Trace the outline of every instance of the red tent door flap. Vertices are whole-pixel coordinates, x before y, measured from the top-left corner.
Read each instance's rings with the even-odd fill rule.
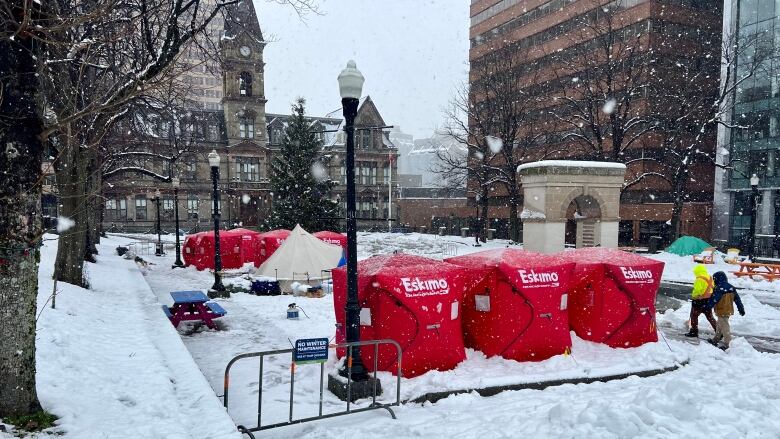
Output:
[[[371,316],[371,321],[376,339],[390,339],[396,341],[400,345],[406,361],[406,350],[416,341],[419,331],[419,326],[417,318],[409,308],[405,306],[388,292],[380,289],[374,295],[374,305],[373,310],[376,314]],[[391,345],[383,345],[379,347],[378,370],[396,372],[396,348]],[[362,352],[362,356],[366,361],[366,366],[373,371],[373,365],[374,347],[365,346]]]

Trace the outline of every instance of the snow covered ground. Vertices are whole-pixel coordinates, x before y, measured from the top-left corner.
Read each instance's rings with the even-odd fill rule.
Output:
[[[217,396],[222,395],[224,367],[231,357],[246,352],[287,348],[298,338],[330,336],[334,333],[333,302],[330,296],[320,299],[284,296],[260,297],[239,293],[218,301],[228,312],[217,331],[181,325],[177,334],[160,309],[160,304],[171,304],[170,290],[207,289],[213,281],[212,274],[191,268],[171,270],[172,252],[163,257],[144,256],[151,263],[141,271],[135,263],[116,257],[113,248],[131,239],[114,235],[103,242],[98,263],[88,266],[92,291],[61,284],[56,310],[42,308],[50,294],[54,241],[45,246],[41,274],[39,337],[39,391],[44,407],[60,416],[59,427],[66,438],[96,437],[173,438],[238,437]],[[468,351],[467,360],[453,371],[429,373],[401,383],[404,400],[429,392],[578,376],[596,376],[663,366],[689,360],[681,369],[655,377],[507,392],[488,398],[473,393],[451,396],[436,403],[407,404],[395,409],[399,420],[391,420],[386,411],[374,411],[258,433],[257,437],[334,438],[362,436],[381,438],[562,437],[777,437],[780,433],[780,386],[760,385],[780,380],[780,355],[756,352],[743,338],[736,338],[726,353],[704,343],[698,346],[673,341],[656,343],[633,349],[615,350],[574,338],[573,356],[562,356],[536,363],[517,363]],[[377,233],[360,235],[359,259],[396,250],[438,258],[508,245],[498,240],[476,249],[471,239]],[[231,377],[230,415],[236,423],[254,426],[257,417],[258,359],[237,362]],[[290,369],[289,357],[267,358],[263,378],[263,424],[287,419]],[[780,311],[746,294],[747,317],[731,320],[735,333],[777,336]],[[295,376],[296,418],[314,415],[317,410],[319,369],[317,365],[298,366]],[[675,327],[685,324],[686,307],[658,316],[659,323]],[[309,315],[295,321],[284,318],[288,303],[295,302]],[[693,265],[669,259],[667,266],[669,276],[680,276]],[[390,374],[381,374],[385,402],[393,398],[394,381]],[[344,404],[326,391],[324,413],[344,409]],[[247,284],[238,271],[226,273],[225,283]],[[325,368],[337,367],[332,359]]]
[[[778,356],[758,353],[743,340],[737,339],[727,354],[708,345],[697,346],[670,341],[671,350],[663,341],[636,349],[615,350],[574,338],[573,357],[561,356],[537,363],[520,363],[485,356],[469,349],[466,361],[452,372],[433,372],[402,382],[402,399],[409,399],[431,391],[471,388],[577,376],[594,376],[666,366],[689,358],[690,364],[678,371],[651,378],[633,378],[605,384],[569,385],[538,391],[514,391],[486,399],[474,394],[455,395],[434,404],[407,404],[397,410],[399,421],[393,421],[382,411],[280,429],[259,437],[345,437],[355,430],[373,437],[472,437],[486,434],[492,437],[514,437],[519,431],[542,437],[580,437],[681,436],[696,437],[709,432],[726,432],[749,437],[752,422],[764,428],[752,431],[780,431],[780,424],[765,417],[780,406],[773,400],[778,392],[756,389],[750,398],[739,397],[734,404],[729,393],[753,384],[753,378],[746,375],[725,386],[715,387],[708,380],[722,381],[732,379],[731,367],[743,369],[759,363],[757,373],[780,377]],[[227,331],[202,331],[182,337],[217,394],[222,394],[223,370],[228,358],[240,353],[290,347],[296,338],[333,336],[334,326],[331,298],[259,297],[235,293],[231,299],[219,301],[229,311],[223,322]],[[470,238],[377,234],[360,234],[359,259],[396,250],[437,258],[506,246],[507,242],[493,241],[480,248],[472,247]],[[231,415],[237,423],[254,426],[257,414],[258,360],[252,359],[236,364],[231,376]],[[289,356],[266,360],[263,381],[263,424],[288,419]],[[190,269],[171,271],[165,261],[148,269],[145,277],[162,301],[170,300],[168,292],[177,288],[207,288],[212,282],[211,274]],[[298,366],[295,379],[295,417],[313,416],[317,410],[319,369],[318,365]],[[696,416],[714,399],[753,421],[742,423],[719,419],[716,412]],[[286,306],[295,301],[309,316],[293,322],[285,318]],[[390,374],[379,374],[386,392],[383,401],[393,400],[394,381]],[[772,323],[750,326],[734,322],[743,331],[772,334]],[[755,318],[772,317],[773,307],[761,308],[748,297],[746,305],[754,309]],[[344,404],[325,391],[325,413],[343,409]],[[685,309],[658,318],[670,324],[679,324]],[[743,404],[753,398],[765,400],[771,408]],[[241,277],[229,277],[225,282],[245,284]],[[332,359],[325,369],[336,367]]]
[[[52,276],[57,244],[54,235],[47,235],[42,252],[39,285],[37,344],[37,386],[40,400],[46,410],[59,416],[58,425],[51,437],[76,438],[239,438],[232,423],[169,322],[163,315],[158,302],[134,262],[117,257],[114,251],[115,244],[108,239],[99,247],[98,264],[88,264],[87,277],[91,288],[87,290],[59,282],[55,309],[51,309],[49,300],[53,287]]]

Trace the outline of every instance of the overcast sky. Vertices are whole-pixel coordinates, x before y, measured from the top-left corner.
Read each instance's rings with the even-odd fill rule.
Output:
[[[291,104],[298,95],[307,98],[309,114],[320,116],[341,106],[337,78],[349,59],[354,59],[366,79],[362,95],[370,94],[387,124],[400,125],[404,132],[412,134],[417,138],[428,137],[442,124],[442,109],[452,97],[456,87],[466,80],[468,50],[469,0],[317,0],[323,15],[308,15],[303,22],[291,7],[278,5],[272,0],[254,0],[264,37],[272,41],[265,48],[265,92],[268,100],[266,112],[289,114]]]

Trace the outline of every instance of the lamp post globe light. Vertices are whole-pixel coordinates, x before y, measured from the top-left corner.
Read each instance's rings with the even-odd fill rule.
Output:
[[[213,217],[215,247],[214,260],[214,283],[209,292],[209,297],[213,298],[223,296],[225,292],[225,288],[222,283],[221,276],[222,262],[221,262],[219,230],[220,224],[220,198],[218,187],[220,158],[215,149],[208,154],[208,160],[211,171],[213,190],[212,199],[213,197],[213,210],[212,219]]]
[[[357,70],[355,62],[350,59],[345,69],[338,75],[338,80],[345,122],[344,130],[346,134],[346,218],[347,240],[347,299],[345,308],[346,322],[346,342],[360,342],[360,305],[358,301],[357,250],[356,215],[354,157],[354,122],[356,117],[364,79],[363,75]],[[351,358],[347,358],[344,367],[339,371],[339,375],[346,377],[350,375],[352,380],[351,399],[371,396],[373,388],[377,385],[377,392],[382,392],[377,383],[373,382],[373,377],[369,377],[362,361],[360,346],[354,345],[351,351]],[[345,384],[333,378],[329,378],[329,389],[343,399],[347,398]],[[351,369],[347,366],[351,363]]]
[[[163,256],[164,254],[163,248],[161,240],[161,220],[160,209],[161,193],[159,189],[156,189],[153,196],[156,206],[156,226],[157,240],[155,254],[157,256]]]
[[[174,209],[175,231],[176,236],[175,238],[176,254],[176,258],[172,268],[183,268],[184,265],[181,259],[181,249],[179,232],[180,228],[179,218],[178,199],[178,190],[180,186],[180,181],[178,177],[174,177],[172,180],[172,184],[174,195]]]
[[[756,174],[753,174],[750,179],[751,193],[751,219],[748,237],[748,257],[752,262],[755,249],[755,238],[757,218],[757,207],[759,192],[758,187],[760,180]]]

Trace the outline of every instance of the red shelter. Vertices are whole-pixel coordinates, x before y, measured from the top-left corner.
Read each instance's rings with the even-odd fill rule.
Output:
[[[521,361],[543,360],[570,351],[571,343],[567,305],[567,293],[572,282],[574,263],[564,261],[559,258],[516,249],[494,249],[448,259],[444,261],[467,268],[481,279],[465,292],[463,310],[463,329],[465,346],[480,350],[488,356],[500,355],[505,358]]]
[[[206,232],[201,232],[193,234],[187,235],[182,247],[183,259],[186,266],[194,265],[198,270],[202,270],[200,261],[204,256],[202,248],[198,245],[202,235]]]
[[[255,265],[258,267],[274,253],[288,237],[292,231],[283,229],[278,229],[260,234],[260,244],[258,249],[259,251],[256,256]]]
[[[323,241],[332,244],[341,246],[346,252],[347,246],[347,239],[346,235],[340,233],[329,231],[319,231],[312,235]]]
[[[414,377],[431,370],[450,370],[466,358],[461,329],[461,303],[468,276],[461,267],[432,259],[404,254],[374,256],[358,263],[358,288],[361,307],[361,340],[392,339],[401,345],[403,354],[402,372],[405,377]],[[336,338],[337,342],[344,342],[346,337],[345,306],[347,298],[346,279],[346,266],[333,270],[335,314],[338,328]],[[378,350],[377,369],[395,373],[397,369],[395,348],[384,344]],[[361,353],[364,363],[369,370],[373,370],[374,360],[374,348],[362,348]]]
[[[240,247],[240,251],[241,265],[251,262],[258,266],[257,259],[261,246],[261,233],[252,230],[241,228],[237,228],[225,232],[221,232],[220,236],[221,240],[223,235],[236,235],[241,238]]]
[[[228,269],[239,268],[243,265],[241,257],[241,250],[242,236],[239,234],[232,234],[228,231],[220,231],[220,251],[222,262],[222,269]],[[200,233],[193,243],[196,256],[192,263],[199,271],[207,268],[214,269],[214,260],[215,246],[214,233],[210,231]],[[185,246],[187,245],[187,241],[185,241]]]
[[[614,249],[600,248],[584,248],[560,253],[561,258],[576,263],[574,277],[575,281],[570,293],[569,310],[570,327],[583,339],[604,343],[612,347],[633,347],[658,340],[655,324],[655,302],[664,266],[663,262]]]

